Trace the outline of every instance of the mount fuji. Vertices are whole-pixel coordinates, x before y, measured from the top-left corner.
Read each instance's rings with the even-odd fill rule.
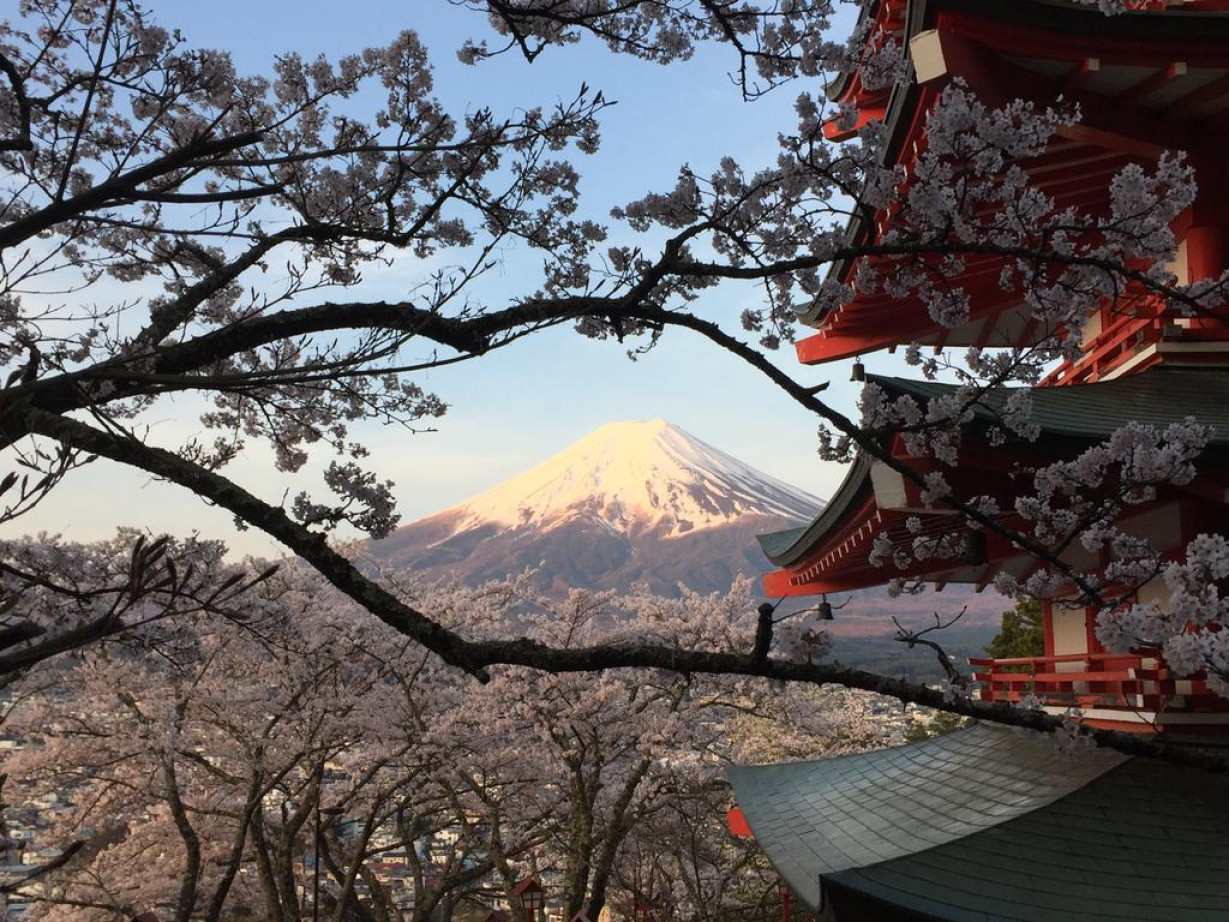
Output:
[[[662,419],[607,424],[550,459],[452,508],[403,527],[372,547],[373,554],[389,563],[472,582],[501,577],[528,567],[538,568],[542,589],[589,588],[627,588],[638,581],[663,594],[677,594],[679,582],[700,592],[726,591],[737,574],[758,575],[767,569],[753,536],[811,519],[824,501],[758,471]]]
[[[755,535],[808,521],[825,505],[822,500],[767,475],[661,419],[607,424],[550,459],[456,506],[403,527],[371,546],[371,554],[388,564],[424,571],[429,577],[457,579],[472,584],[534,568],[541,589],[553,595],[574,588],[625,590],[640,582],[661,595],[678,595],[680,583],[700,593],[726,592],[737,575],[759,576],[771,568],[756,544]],[[829,630],[839,638],[838,655],[843,663],[926,681],[941,678],[933,657],[911,653],[893,640],[897,620],[915,627],[929,627],[937,610],[947,617],[965,609],[959,625],[944,632],[945,649],[954,657],[979,655],[1011,603],[990,590],[980,593],[967,586],[948,586],[942,594],[889,596],[881,589],[866,589],[833,600],[841,609]]]

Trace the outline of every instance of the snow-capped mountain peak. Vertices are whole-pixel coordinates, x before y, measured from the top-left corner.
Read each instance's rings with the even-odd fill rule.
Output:
[[[485,526],[543,531],[580,521],[592,523],[617,534],[630,536],[652,531],[661,537],[672,537],[727,525],[751,514],[797,520],[808,518],[823,504],[820,500],[754,469],[662,419],[606,424],[552,458],[449,510],[456,526],[453,534]]]

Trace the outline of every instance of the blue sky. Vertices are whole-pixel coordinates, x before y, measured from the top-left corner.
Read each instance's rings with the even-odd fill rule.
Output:
[[[334,56],[385,42],[403,28],[419,32],[437,68],[437,93],[454,113],[487,105],[498,113],[572,97],[582,81],[619,103],[603,115],[603,149],[580,162],[583,212],[603,220],[610,207],[671,186],[683,162],[703,176],[727,153],[751,169],[775,157],[777,132],[792,130],[795,88],[786,87],[754,103],[745,103],[726,75],[734,59],[723,49],[708,49],[688,63],[662,67],[612,55],[594,42],[551,51],[531,66],[512,55],[471,68],[458,63],[454,52],[466,36],[487,34],[483,18],[442,0],[353,0],[345,4],[320,0],[216,0],[206,3],[172,1],[151,4],[161,25],[180,28],[194,46],[228,48],[241,71],[267,72],[275,54],[286,50]],[[617,343],[594,342],[559,329],[483,359],[421,377],[422,386],[439,394],[452,407],[433,433],[415,435],[370,425],[358,434],[371,446],[374,466],[394,482],[404,522],[438,511],[546,458],[606,422],[663,416],[698,437],[777,477],[826,498],[843,473],[815,456],[815,420],[738,361],[677,330],[634,364]],[[78,538],[102,538],[124,523],[227,538],[237,551],[267,553],[276,546],[256,534],[235,535],[227,516],[170,487],[99,465],[75,475],[43,508],[8,531],[60,531]],[[268,500],[320,485],[311,471],[291,483],[271,469],[267,452],[255,451],[229,473]],[[788,347],[776,359],[806,383],[834,382],[828,394],[836,405],[848,412],[856,395],[847,363],[809,370],[798,365]],[[389,299],[403,297],[425,268],[409,256],[368,275],[358,294]],[[485,279],[479,293],[494,308],[533,286],[532,273],[517,253],[509,253],[504,267]],[[698,303],[700,312],[731,320],[758,295],[753,287],[729,287]],[[163,405],[151,417],[161,441],[194,431],[191,401]],[[899,372],[899,360],[877,355],[869,363],[874,371]]]

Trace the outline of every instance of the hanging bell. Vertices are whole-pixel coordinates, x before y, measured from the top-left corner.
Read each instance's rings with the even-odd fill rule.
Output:
[[[819,603],[816,609],[819,620],[829,621],[834,620],[833,607],[829,601],[824,596]]]
[[[864,382],[866,379],[865,367],[859,356],[852,367],[850,380],[854,382]]]

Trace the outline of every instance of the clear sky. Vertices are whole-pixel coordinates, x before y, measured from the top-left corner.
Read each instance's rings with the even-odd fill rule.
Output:
[[[531,66],[512,55],[471,68],[458,63],[454,52],[466,36],[486,34],[484,18],[442,0],[209,0],[154,0],[151,5],[161,25],[180,28],[193,46],[228,48],[242,72],[267,72],[277,52],[335,56],[385,42],[403,28],[419,32],[437,68],[437,93],[454,113],[487,105],[500,113],[573,96],[583,80],[619,103],[603,115],[603,150],[580,161],[583,212],[601,220],[613,206],[671,186],[681,163],[704,176],[727,154],[753,169],[775,158],[777,133],[792,130],[795,88],[789,87],[747,104],[726,76],[734,59],[723,49],[709,49],[690,62],[665,68],[617,56],[593,42],[549,52]],[[619,344],[594,342],[562,329],[511,347],[486,358],[423,376],[421,385],[439,394],[452,407],[433,433],[410,435],[399,429],[366,426],[359,434],[371,447],[374,466],[394,482],[404,522],[441,510],[551,455],[608,421],[661,417],[762,470],[826,498],[843,475],[839,466],[820,462],[815,454],[815,421],[739,362],[678,330],[667,335],[659,347],[633,364]],[[98,463],[74,475],[47,504],[7,533],[47,530],[82,539],[103,538],[123,523],[227,538],[237,551],[273,552],[274,544],[252,532],[236,536],[227,516],[176,489]],[[258,449],[228,472],[268,500],[321,485],[311,471],[290,480],[273,470],[268,454]],[[385,299],[401,299],[426,268],[407,255],[392,266],[368,272],[358,294]],[[478,293],[495,308],[534,285],[521,254],[507,253],[504,267],[485,279]],[[847,363],[810,369],[799,366],[787,346],[777,360],[808,383],[832,380],[829,397],[848,412],[856,395]],[[164,403],[150,417],[161,442],[194,431],[193,402]],[[698,303],[698,311],[732,321],[757,291],[730,287]],[[894,373],[903,366],[893,357],[875,356],[871,370]]]

